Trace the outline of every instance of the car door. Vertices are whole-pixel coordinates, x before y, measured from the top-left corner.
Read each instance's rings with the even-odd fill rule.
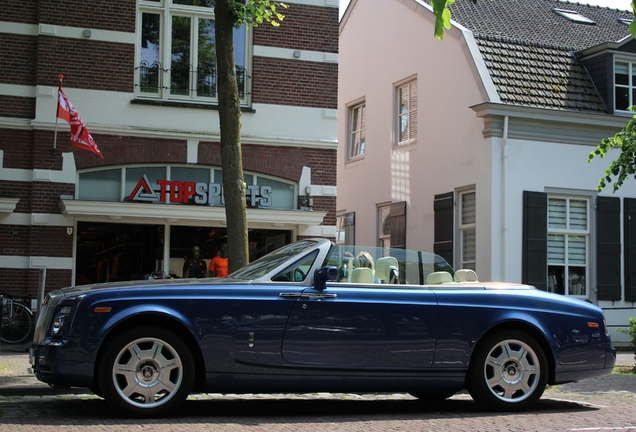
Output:
[[[294,302],[285,332],[282,347],[282,356],[285,361],[293,364],[334,368],[380,369],[416,369],[432,367],[437,331],[437,307],[434,294],[423,287],[406,288],[402,285],[360,284],[330,284],[322,291],[309,288],[297,293],[286,293],[287,299]]]

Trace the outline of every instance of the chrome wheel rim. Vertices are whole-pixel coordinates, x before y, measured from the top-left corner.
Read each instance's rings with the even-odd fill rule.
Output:
[[[155,408],[168,402],[176,393],[180,387],[183,379],[183,365],[177,352],[173,347],[162,340],[154,338],[143,338],[131,342],[119,352],[113,365],[112,375],[113,383],[117,392],[121,398],[131,405],[140,408]]]
[[[520,402],[531,396],[539,384],[541,371],[538,356],[530,346],[519,340],[510,339],[501,342],[494,346],[488,355],[484,367],[484,376],[489,390],[499,399],[506,402]]]

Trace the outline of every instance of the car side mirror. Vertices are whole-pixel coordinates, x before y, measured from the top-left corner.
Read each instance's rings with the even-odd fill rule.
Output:
[[[314,289],[321,291],[326,288],[326,282],[331,281],[337,280],[338,274],[338,269],[334,265],[329,267],[323,267],[316,270],[314,274]]]

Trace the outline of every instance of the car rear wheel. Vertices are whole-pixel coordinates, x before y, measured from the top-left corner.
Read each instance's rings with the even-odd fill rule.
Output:
[[[548,365],[544,351],[534,338],[520,331],[509,330],[491,336],[479,344],[471,361],[468,384],[468,390],[474,400],[481,405],[497,410],[514,411],[525,409],[536,402],[542,395],[546,386],[548,374]]]
[[[115,338],[105,349],[104,358],[99,367],[99,389],[105,399],[118,414],[138,418],[149,418],[169,415],[183,403],[191,391],[194,379],[194,363],[188,347],[176,334],[169,330],[151,327],[141,327],[123,333]]]

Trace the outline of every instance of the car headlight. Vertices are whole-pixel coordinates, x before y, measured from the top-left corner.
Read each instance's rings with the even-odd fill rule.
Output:
[[[61,335],[62,330],[67,317],[70,313],[72,308],[70,306],[62,307],[55,317],[51,328],[51,332],[53,336],[57,336]]]

